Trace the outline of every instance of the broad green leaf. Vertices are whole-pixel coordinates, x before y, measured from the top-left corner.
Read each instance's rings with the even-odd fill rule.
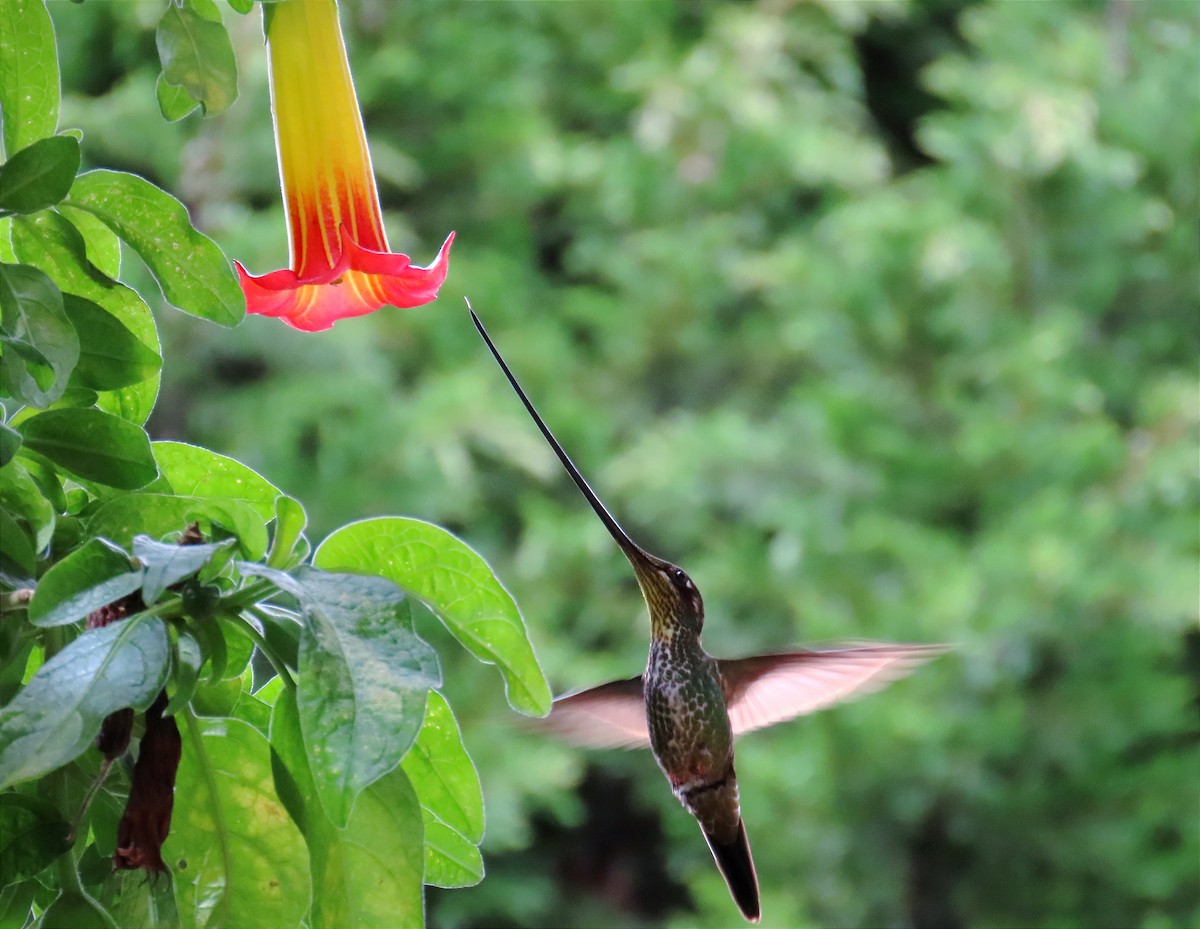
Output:
[[[183,118],[196,109],[199,104],[184,87],[171,84],[166,79],[164,74],[159,73],[156,83],[155,92],[161,115],[169,122],[174,122]]]
[[[56,211],[69,222],[81,235],[85,244],[86,258],[101,274],[113,279],[119,277],[121,266],[121,250],[119,237],[101,221],[91,214],[65,204],[59,204]]]
[[[315,796],[294,696],[284,691],[275,703],[271,725],[272,766],[277,793],[304,833],[309,848],[313,879],[313,925],[361,929],[422,925],[424,916],[422,885],[423,859],[421,848],[422,822],[418,801],[403,771],[397,768],[363,791],[344,830],[330,824]]]
[[[66,389],[69,376],[79,357],[79,339],[63,309],[63,296],[55,284],[42,270],[26,265],[0,264],[0,349],[0,393],[18,398],[36,407],[46,407],[58,400]]]
[[[210,562],[215,554],[232,544],[232,540],[211,544],[182,545],[158,542],[145,535],[137,535],[133,541],[133,552],[144,568],[143,599],[147,605],[153,604],[167,587],[197,573]]]
[[[57,522],[53,505],[39,484],[24,466],[18,463],[0,470],[0,502],[19,519],[23,519],[32,532],[35,551],[42,552],[50,542]]]
[[[258,559],[265,554],[267,546],[266,522],[254,509],[240,502],[160,493],[133,493],[115,497],[98,508],[87,520],[89,534],[106,537],[122,547],[131,545],[134,537],[140,533],[160,539],[182,531],[193,522],[199,522],[206,536],[210,536],[217,525],[236,536],[245,558]]]
[[[141,588],[143,575],[131,562],[127,554],[101,539],[92,539],[73,551],[47,571],[39,581],[29,608],[29,619],[35,626],[50,627],[73,622],[110,603]]]
[[[20,447],[22,440],[20,434],[4,423],[0,423],[0,468],[8,464],[12,459]]]
[[[235,460],[200,447],[172,441],[160,441],[153,444],[154,455],[163,475],[177,494],[240,503],[254,510],[266,522],[274,516],[274,505],[281,492],[273,485],[255,471]]]
[[[94,215],[106,224],[141,257],[159,284],[166,299],[181,310],[225,326],[235,326],[245,315],[245,299],[231,265],[213,241],[193,228],[186,208],[175,198],[136,175],[107,170],[93,170],[77,177],[68,203]]]
[[[398,587],[383,578],[354,575],[332,575],[310,570],[299,575],[307,621],[300,642],[297,699],[310,764],[318,796],[331,822],[344,827],[360,791],[396,766],[421,727],[427,692],[441,682],[436,652],[413,632],[408,608]]]
[[[70,827],[53,804],[36,796],[10,792],[0,795],[0,886],[32,877],[69,849],[71,845],[67,838]]]
[[[484,829],[483,795],[477,772],[462,742],[461,735],[450,706],[438,691],[431,691],[427,702],[424,722],[415,742],[400,763],[419,798],[425,829],[426,865],[424,882],[443,887],[461,887],[478,883],[483,877],[482,859],[476,846],[482,840]]]
[[[162,365],[162,360],[158,353],[145,345],[115,316],[91,301],[71,294],[63,294],[63,307],[67,317],[78,333],[85,334],[80,341],[80,356],[72,374],[72,383],[100,391],[113,390],[142,382],[157,374]]]
[[[247,14],[252,11],[254,5],[252,0],[227,0],[231,9],[240,14]]]
[[[37,573],[36,552],[30,537],[5,506],[0,506],[0,572],[20,575],[31,577]]]
[[[70,136],[55,136],[40,140],[15,153],[0,168],[0,211],[23,214],[36,212],[54,205],[66,197],[73,183],[80,164],[80,149],[78,141]]]
[[[64,214],[86,216],[98,223],[91,215],[64,207],[60,211],[46,211],[27,217],[18,217],[12,224],[12,245],[19,259],[44,271],[69,292],[94,302],[116,317],[147,347],[158,353],[160,343],[152,312],[136,292],[107,278],[92,263],[83,235]],[[159,386],[158,371],[141,383],[102,394],[99,401],[101,408],[138,424],[144,423],[153,409]]]
[[[18,151],[38,140],[53,135],[57,127],[60,102],[59,74],[56,43],[50,16],[43,0],[5,0],[0,6],[0,109],[3,113],[3,138],[5,150],[10,153]]]
[[[275,501],[275,524],[270,553],[267,562],[270,567],[284,569],[295,563],[293,556],[307,522],[307,517],[301,502],[281,494]]]
[[[22,422],[19,427],[25,445],[79,477],[122,489],[134,490],[154,480],[158,473],[147,435],[141,427],[117,416],[95,409],[61,409],[40,413]]]
[[[371,573],[388,578],[427,605],[470,652],[481,661],[497,665],[504,678],[510,706],[527,715],[544,716],[550,710],[551,693],[527,637],[525,626],[515,602],[482,558],[460,540],[442,528],[420,520],[397,517],[384,517],[353,523],[334,532],[316,550],[312,563],[323,570]]]
[[[167,635],[162,620],[143,614],[85,632],[38,669],[24,689],[0,711],[0,788],[42,775],[63,765],[86,750],[98,732],[105,715],[128,705],[140,710],[148,706],[164,684],[169,660]]]
[[[200,103],[206,115],[217,115],[228,109],[237,98],[237,73],[235,56],[227,33],[214,6],[187,0],[182,4],[170,4],[160,20],[156,35],[156,44],[163,69],[162,78],[166,84],[184,88],[191,97]]]
[[[187,712],[179,718],[184,742],[176,783],[175,806],[170,836],[164,845],[164,858],[172,869],[180,924],[187,929],[247,926],[298,927],[310,906],[310,872],[304,839],[277,798],[272,782],[270,750],[266,738],[250,724],[234,719],[197,719]]]

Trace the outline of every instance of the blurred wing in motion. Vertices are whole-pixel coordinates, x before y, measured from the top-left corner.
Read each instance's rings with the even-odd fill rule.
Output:
[[[550,715],[534,723],[537,728],[576,744],[596,748],[624,748],[649,747],[649,735],[643,691],[642,677],[614,681],[555,699]]]
[[[873,692],[910,673],[914,668],[947,650],[945,646],[875,644],[823,650],[801,651],[719,661],[732,729],[735,735],[768,726]]]

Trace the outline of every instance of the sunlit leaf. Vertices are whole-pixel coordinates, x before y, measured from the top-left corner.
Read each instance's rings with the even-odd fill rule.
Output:
[[[427,702],[425,716],[418,738],[400,763],[418,796],[425,826],[426,866],[425,883],[443,887],[460,887],[475,884],[484,877],[482,859],[476,847],[484,835],[483,795],[476,770],[463,744],[457,724],[450,706],[439,692],[432,691]]]
[[[53,135],[57,127],[60,97],[57,51],[52,23],[45,5],[41,0],[9,0],[0,6],[0,110],[4,112],[3,127],[4,148],[10,153],[18,151],[38,140]]]
[[[550,710],[551,694],[528,639],[523,620],[511,596],[479,555],[446,530],[421,520],[387,517],[357,522],[337,530],[320,544],[313,557],[313,565],[329,571],[369,572],[390,579],[426,604],[473,655],[485,663],[496,664],[504,677],[509,704],[525,714],[543,716]]]
[[[175,198],[136,175],[107,170],[94,170],[78,176],[68,203],[93,214],[107,225],[141,257],[159,284],[166,299],[181,310],[226,326],[236,325],[245,315],[245,300],[232,266],[212,240],[195,230],[185,207]]]
[[[244,556],[251,559],[261,558],[267,549],[267,534],[264,520],[254,509],[240,502],[192,496],[147,492],[121,495],[107,501],[87,517],[89,534],[104,537],[123,547],[130,546],[135,535],[142,534],[159,539],[180,533],[193,522],[199,522],[206,536],[218,525],[237,537]]]
[[[276,796],[272,781],[270,751],[266,738],[251,725],[236,719],[198,719],[186,714],[179,719],[184,745],[176,782],[176,800],[170,835],[163,847],[163,857],[172,871],[180,923],[186,929],[233,926],[299,927],[310,903],[310,872],[304,839]]]
[[[265,522],[274,516],[274,504],[281,491],[256,472],[236,460],[201,447],[173,441],[158,441],[153,444],[154,454],[162,473],[176,493],[181,495],[237,502],[255,511]]]
[[[96,409],[62,409],[43,412],[23,421],[18,428],[27,447],[38,452],[79,477],[123,489],[136,489],[154,480],[158,473],[147,435],[141,427],[122,418]]]
[[[338,829],[329,822],[316,798],[294,698],[285,691],[276,702],[271,723],[272,764],[276,788],[295,821],[301,824],[311,856],[313,880],[313,924],[360,929],[423,925],[424,911],[422,891],[421,811],[412,788],[402,770],[396,769],[361,793],[346,828]]]

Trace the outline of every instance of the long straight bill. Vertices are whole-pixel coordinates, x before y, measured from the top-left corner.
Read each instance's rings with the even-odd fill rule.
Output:
[[[474,324],[517,395],[566,470],[616,541],[630,558],[636,557],[644,561],[647,555],[624,531],[597,496],[563,449],[528,398],[491,339],[482,323],[467,299],[467,305]]]

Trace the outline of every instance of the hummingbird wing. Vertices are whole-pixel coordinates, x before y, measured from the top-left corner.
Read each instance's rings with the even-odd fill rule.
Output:
[[[718,661],[732,729],[735,735],[761,728],[827,707],[878,690],[946,650],[945,646],[876,644],[821,650],[809,650]]]
[[[550,715],[536,723],[539,728],[579,745],[598,748],[629,748],[649,746],[649,735],[643,690],[642,676],[610,682],[555,699]]]

